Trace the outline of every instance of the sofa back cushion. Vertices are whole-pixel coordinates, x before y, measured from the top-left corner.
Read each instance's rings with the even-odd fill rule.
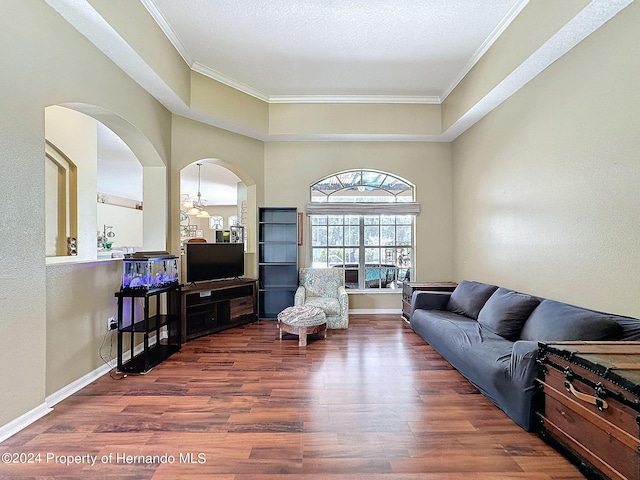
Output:
[[[503,288],[498,288],[487,301],[480,311],[477,319],[480,324],[492,332],[505,338],[511,340],[516,340],[519,336],[525,322],[533,311],[539,304],[541,300],[530,295],[517,292]]]
[[[520,337],[523,340],[546,341],[575,341],[579,340],[594,341],[613,339],[618,339],[622,331],[621,326],[614,320],[614,316],[577,307],[551,300],[545,298],[526,321],[522,329]]]
[[[498,288],[497,286],[474,281],[462,280],[452,293],[447,306],[447,310],[475,319],[477,319],[480,311],[489,298]]]
[[[629,341],[640,341],[640,319],[630,317],[618,316],[617,315],[612,317],[622,328],[622,332],[620,336],[620,340]]]

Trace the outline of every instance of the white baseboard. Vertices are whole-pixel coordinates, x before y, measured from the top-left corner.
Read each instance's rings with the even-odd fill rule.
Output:
[[[29,411],[17,418],[0,427],[0,442],[2,442],[20,431],[37,420],[43,417],[53,410],[45,402],[37,407]]]
[[[45,398],[45,402],[15,419],[0,427],[0,443],[4,441],[52,411],[54,406],[99,378],[106,374],[116,366],[116,359],[112,359],[108,364],[104,364],[80,378],[74,381]],[[127,361],[131,355],[130,350],[123,352],[123,361]],[[140,344],[134,348],[135,354],[141,353],[144,345]],[[155,344],[155,337],[152,337],[149,342],[151,346]]]
[[[50,395],[45,398],[45,402],[49,407],[53,407],[58,403],[72,395],[102,376],[108,373],[116,364],[115,360],[112,360],[109,365],[105,364],[99,367]]]
[[[52,411],[55,405],[83,388],[98,378],[109,372],[115,364],[115,359],[111,365],[103,365],[50,395],[45,398],[45,402],[37,407],[27,412],[19,417],[0,427],[0,442],[2,442],[20,431]]]
[[[108,364],[104,364],[80,378],[74,381],[45,398],[45,402],[15,419],[0,427],[0,443],[4,441],[52,411],[55,405],[77,392],[99,378],[103,376],[116,366],[116,360],[112,359]],[[401,309],[389,309],[387,310],[350,310],[349,314],[401,314]],[[143,348],[142,344],[138,344],[134,350],[136,355],[140,353]],[[123,361],[127,361],[131,354],[130,350],[123,353]],[[156,338],[152,337],[149,342],[150,347],[155,344]],[[165,332],[161,332],[161,338],[166,338],[167,336]]]
[[[364,314],[396,314],[400,315],[403,311],[399,308],[397,309],[350,309],[348,314],[355,314],[353,315]]]

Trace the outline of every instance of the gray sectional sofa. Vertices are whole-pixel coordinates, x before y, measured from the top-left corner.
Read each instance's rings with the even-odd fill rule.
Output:
[[[534,430],[534,401],[538,341],[612,340],[640,340],[640,320],[633,318],[598,312],[552,300],[540,298],[493,285],[465,280],[451,293],[417,291],[413,293],[410,320],[411,328],[426,341],[466,378],[525,430]]]

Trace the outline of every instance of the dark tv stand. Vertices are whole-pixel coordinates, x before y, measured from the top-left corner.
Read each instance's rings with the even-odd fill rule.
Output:
[[[181,305],[182,333],[182,342],[237,326],[256,321],[258,319],[257,312],[257,295],[258,285],[256,279],[242,278],[222,280],[192,283],[184,286],[181,291],[182,298]]]

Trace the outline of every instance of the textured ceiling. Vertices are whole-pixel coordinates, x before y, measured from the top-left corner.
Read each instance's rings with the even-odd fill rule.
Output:
[[[408,97],[418,101],[440,102],[523,7],[528,0],[177,0],[142,0],[145,5],[192,68],[257,97],[276,101],[294,97],[327,96],[331,97],[364,96]]]
[[[529,0],[400,0],[396,2],[375,0],[140,0],[192,69],[269,102],[403,102],[440,103],[525,6]],[[633,0],[592,0],[440,136],[427,139],[414,136],[409,141],[452,141],[629,4]],[[115,30],[105,27],[105,21],[88,2],[73,0],[45,0],[122,69],[174,113],[265,141],[273,137],[191,111],[122,39]],[[220,188],[207,191],[204,168],[202,194],[212,205]]]

